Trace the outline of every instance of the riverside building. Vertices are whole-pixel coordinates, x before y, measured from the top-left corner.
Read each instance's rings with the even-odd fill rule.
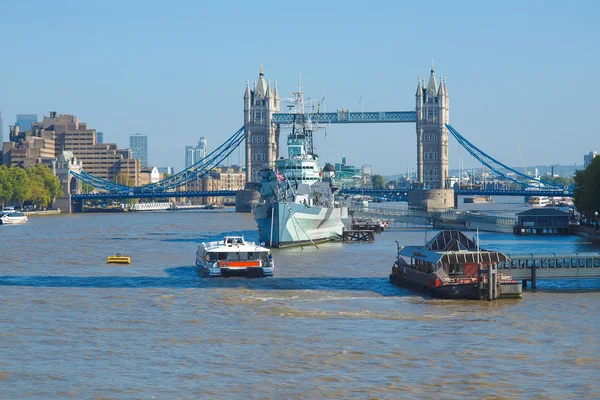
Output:
[[[84,171],[104,179],[119,182],[128,183],[137,187],[140,183],[140,160],[133,158],[131,149],[119,149],[116,143],[106,143],[98,144],[95,129],[88,129],[87,124],[82,122],[74,115],[59,115],[55,112],[51,112],[49,117],[44,116],[43,121],[32,124],[31,131],[21,131],[19,126],[11,126],[10,137],[10,142],[5,142],[2,149],[3,163],[8,166],[18,166],[25,168],[38,164],[43,164],[49,166],[65,151],[71,151],[75,157],[80,160]]]

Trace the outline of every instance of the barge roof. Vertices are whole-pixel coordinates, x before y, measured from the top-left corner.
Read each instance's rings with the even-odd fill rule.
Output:
[[[507,256],[500,252],[489,251],[478,248],[474,242],[461,232],[457,230],[446,230],[439,233],[424,246],[406,246],[399,251],[399,255],[435,264],[441,263],[446,264],[480,263],[495,263],[507,260]]]

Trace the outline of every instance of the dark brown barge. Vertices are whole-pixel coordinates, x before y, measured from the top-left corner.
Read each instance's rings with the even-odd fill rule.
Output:
[[[439,233],[424,246],[412,246],[398,247],[397,259],[394,263],[390,277],[391,282],[418,292],[427,294],[437,298],[452,299],[494,300],[501,298],[522,298],[522,285],[507,274],[498,271],[498,263],[508,260],[507,256],[500,252],[489,251],[481,249],[461,232],[456,230],[444,230]]]

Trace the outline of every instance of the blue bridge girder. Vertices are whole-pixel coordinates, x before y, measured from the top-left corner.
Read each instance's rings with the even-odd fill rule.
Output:
[[[551,189],[529,190],[492,190],[470,189],[455,189],[455,193],[458,195],[470,195],[493,196],[536,196],[559,197],[573,197],[573,188],[569,188],[564,190]],[[340,189],[340,194],[378,196],[402,196],[407,194],[410,189],[366,189],[355,188],[351,189]]]
[[[76,194],[72,195],[72,200],[114,199],[136,198],[141,199],[175,198],[190,197],[234,197],[237,191],[231,190],[222,190],[220,191],[183,191],[171,192],[167,191],[145,192],[121,192],[89,194]],[[456,195],[504,196],[517,196],[521,197],[532,196],[563,197],[573,197],[573,188],[564,190],[547,189],[535,190],[493,190],[465,189],[455,190]],[[371,189],[350,188],[338,190],[340,195],[359,195],[374,196],[396,198],[405,198],[410,189]]]
[[[565,190],[551,189],[529,190],[490,190],[468,189],[455,190],[456,195],[470,195],[493,196],[533,196],[556,197],[573,197],[573,189],[571,188]]]
[[[233,197],[236,195],[236,191],[230,190],[222,190],[218,191],[185,191],[169,192],[165,191],[149,192],[126,192],[78,194],[71,195],[72,200],[83,200],[106,199],[124,199],[128,198],[131,199],[135,198],[142,199],[172,198],[193,197]]]
[[[343,123],[412,123],[417,122],[416,111],[393,111],[371,112],[359,112],[340,111],[329,113],[309,113],[305,114],[306,119],[310,120],[314,123],[324,124]],[[275,113],[272,117],[272,123],[281,124],[290,124],[294,122],[294,118],[299,114],[289,113]]]

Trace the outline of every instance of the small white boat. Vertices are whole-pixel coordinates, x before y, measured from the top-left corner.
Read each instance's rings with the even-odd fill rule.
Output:
[[[530,207],[536,208],[541,207],[545,207],[550,205],[550,198],[545,196],[530,196],[526,204]]]
[[[13,207],[8,207],[3,209],[0,218],[0,224],[7,225],[23,224],[28,222],[28,217],[21,212],[15,211]]]
[[[272,276],[274,272],[274,264],[270,249],[258,245],[252,242],[246,242],[242,236],[226,236],[223,240],[215,242],[203,243],[199,245],[196,255],[196,265],[202,268],[202,272],[208,277],[223,276],[225,277],[234,275],[253,276]]]

